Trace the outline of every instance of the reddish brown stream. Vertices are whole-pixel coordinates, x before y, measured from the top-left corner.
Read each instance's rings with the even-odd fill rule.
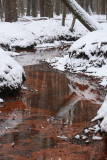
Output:
[[[107,160],[107,141],[103,139],[99,141],[91,140],[87,143],[82,140],[75,140],[74,136],[78,134],[83,134],[83,129],[89,127],[92,125],[90,121],[96,114],[104,98],[106,92],[103,88],[99,88],[96,83],[96,81],[91,78],[80,75],[73,74],[69,79],[63,74],[56,71],[52,71],[43,65],[37,65],[33,66],[24,67],[27,75],[27,80],[24,85],[29,89],[22,91],[22,96],[16,99],[9,102],[5,102],[0,108],[1,113],[0,114],[0,160],[28,160],[26,159],[35,160]],[[76,75],[78,79],[75,79]],[[89,81],[90,83],[84,83]]]

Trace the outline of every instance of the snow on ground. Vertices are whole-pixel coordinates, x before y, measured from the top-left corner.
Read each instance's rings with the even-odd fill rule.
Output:
[[[1,90],[5,89],[9,88],[7,89],[13,90],[11,89],[16,89],[20,87],[22,85],[23,79],[25,75],[23,68],[12,58],[8,55],[1,49],[0,50],[0,93],[1,91]]]
[[[61,57],[55,57],[55,59],[48,59],[47,61],[51,63],[52,66],[58,69],[63,71],[67,69],[68,69],[71,71],[80,72],[84,73],[88,75],[92,75],[98,77],[99,77],[102,79],[101,84],[105,86],[107,86],[107,29],[105,29],[105,24],[104,27],[104,29],[92,32],[87,33],[87,34],[72,44],[69,50],[69,53],[67,53]],[[107,28],[107,23],[106,26]]]
[[[24,17],[23,18],[23,22],[20,18],[18,22],[11,23],[1,22],[0,23],[0,44],[9,45],[11,49],[11,47],[19,46],[20,47],[25,48],[29,46],[34,45],[34,43],[39,44],[50,41],[52,41],[55,39],[59,39],[60,36],[66,36],[64,35],[75,37],[75,36],[79,37],[85,34],[87,31],[83,25],[78,21],[77,21],[75,29],[76,31],[75,33],[71,33],[69,30],[70,26],[72,22],[72,15],[68,15],[66,19],[66,26],[63,27],[61,24],[61,16],[55,16],[55,18],[54,19],[40,20],[38,18]],[[79,24],[79,29],[78,27]]]

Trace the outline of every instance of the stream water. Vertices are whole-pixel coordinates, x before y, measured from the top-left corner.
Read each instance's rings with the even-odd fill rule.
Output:
[[[107,90],[97,84],[97,81],[91,77],[84,76],[80,74],[64,74],[55,70],[51,70],[46,64],[42,63],[37,63],[34,65],[24,66],[27,77],[27,79],[24,84],[25,88],[22,90],[20,95],[13,100],[6,101],[5,103],[0,106],[0,160],[28,160],[26,159],[35,160],[107,160],[107,140],[104,139],[99,141],[92,140],[90,137],[92,137],[91,132],[89,135],[84,132],[84,130],[91,126],[91,120],[96,114],[104,99]],[[23,58],[19,57],[16,59],[22,63],[23,59],[24,61],[23,63],[29,59],[29,55],[23,55]],[[79,140],[75,139],[75,135],[87,136],[87,139],[81,138]],[[32,54],[31,63],[35,56],[36,55]]]

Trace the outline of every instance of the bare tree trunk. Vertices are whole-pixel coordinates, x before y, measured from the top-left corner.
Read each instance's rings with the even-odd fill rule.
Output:
[[[106,7],[106,21],[107,19],[107,0],[105,2],[105,7],[106,5],[105,9]]]
[[[18,17],[17,15],[17,11],[16,7],[17,9],[16,0],[11,0],[11,12],[12,22],[16,22]]]
[[[69,30],[72,32],[73,32],[75,23],[76,21],[76,17],[74,15],[73,19],[72,24]]]
[[[24,13],[24,7],[23,0],[20,0],[20,2],[21,14],[23,17]]]
[[[19,18],[21,12],[20,9],[20,0],[17,0],[17,7],[18,11],[17,12]]]
[[[65,22],[66,14],[66,7],[64,3],[63,2],[63,6],[62,19],[62,26],[65,26]]]
[[[16,0],[6,0],[5,3],[6,1],[5,6],[5,21],[8,22],[13,22],[17,21],[17,15],[16,4]]]
[[[40,16],[43,17],[44,17],[44,0],[39,0],[40,10]]]
[[[31,0],[27,0],[27,16],[30,16],[31,12],[30,14],[31,4]]]
[[[60,15],[60,11],[61,1],[60,0],[56,0],[55,3],[55,11],[56,15]]]
[[[100,29],[101,29],[100,24],[95,21],[94,22],[92,18],[78,3],[74,0],[62,0],[62,1],[70,10],[75,16],[88,30],[93,31]]]
[[[53,1],[51,0],[45,0],[44,7],[44,12],[46,17],[53,18]]]
[[[32,0],[32,15],[33,17],[37,17],[37,0]]]
[[[2,4],[1,0],[0,1],[0,17],[2,22],[3,15],[3,11]]]
[[[97,0],[97,14],[100,14],[100,0]]]
[[[101,14],[103,14],[104,16],[105,12],[105,0],[101,0]],[[106,0],[106,1],[107,1],[107,0]]]

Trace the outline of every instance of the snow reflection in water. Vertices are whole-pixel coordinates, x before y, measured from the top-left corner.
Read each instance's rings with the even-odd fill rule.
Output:
[[[4,121],[1,122],[1,127],[10,124],[14,127],[10,130],[5,131],[5,134],[0,137],[1,143],[4,144],[4,148],[1,149],[2,158],[5,159],[5,155],[9,153],[9,157],[14,157],[14,159],[26,159],[28,156],[33,159],[54,159],[58,158],[63,159],[79,159],[81,154],[85,160],[87,156],[89,159],[97,157],[103,160],[103,159],[106,154],[106,150],[107,148],[103,142],[98,142],[102,145],[97,145],[91,144],[91,146],[85,146],[85,151],[83,146],[79,145],[71,144],[69,140],[74,135],[81,131],[84,128],[89,126],[91,119],[95,116],[98,109],[103,98],[98,91],[96,85],[90,85],[86,79],[82,83],[82,78],[78,77],[74,75],[66,77],[64,74],[59,73],[46,69],[41,69],[44,67],[39,65],[29,66],[25,67],[27,75],[27,80],[24,85],[31,91],[24,91],[26,94],[23,96],[22,101],[8,103],[4,104],[6,106],[1,109],[4,114]],[[14,115],[15,111],[20,112],[15,115],[15,123],[11,123],[12,118],[12,114]],[[14,153],[11,147],[11,143],[15,142]],[[94,154],[93,150],[97,150],[97,155]],[[17,121],[20,119],[22,121]],[[79,148],[79,153],[77,152]]]

